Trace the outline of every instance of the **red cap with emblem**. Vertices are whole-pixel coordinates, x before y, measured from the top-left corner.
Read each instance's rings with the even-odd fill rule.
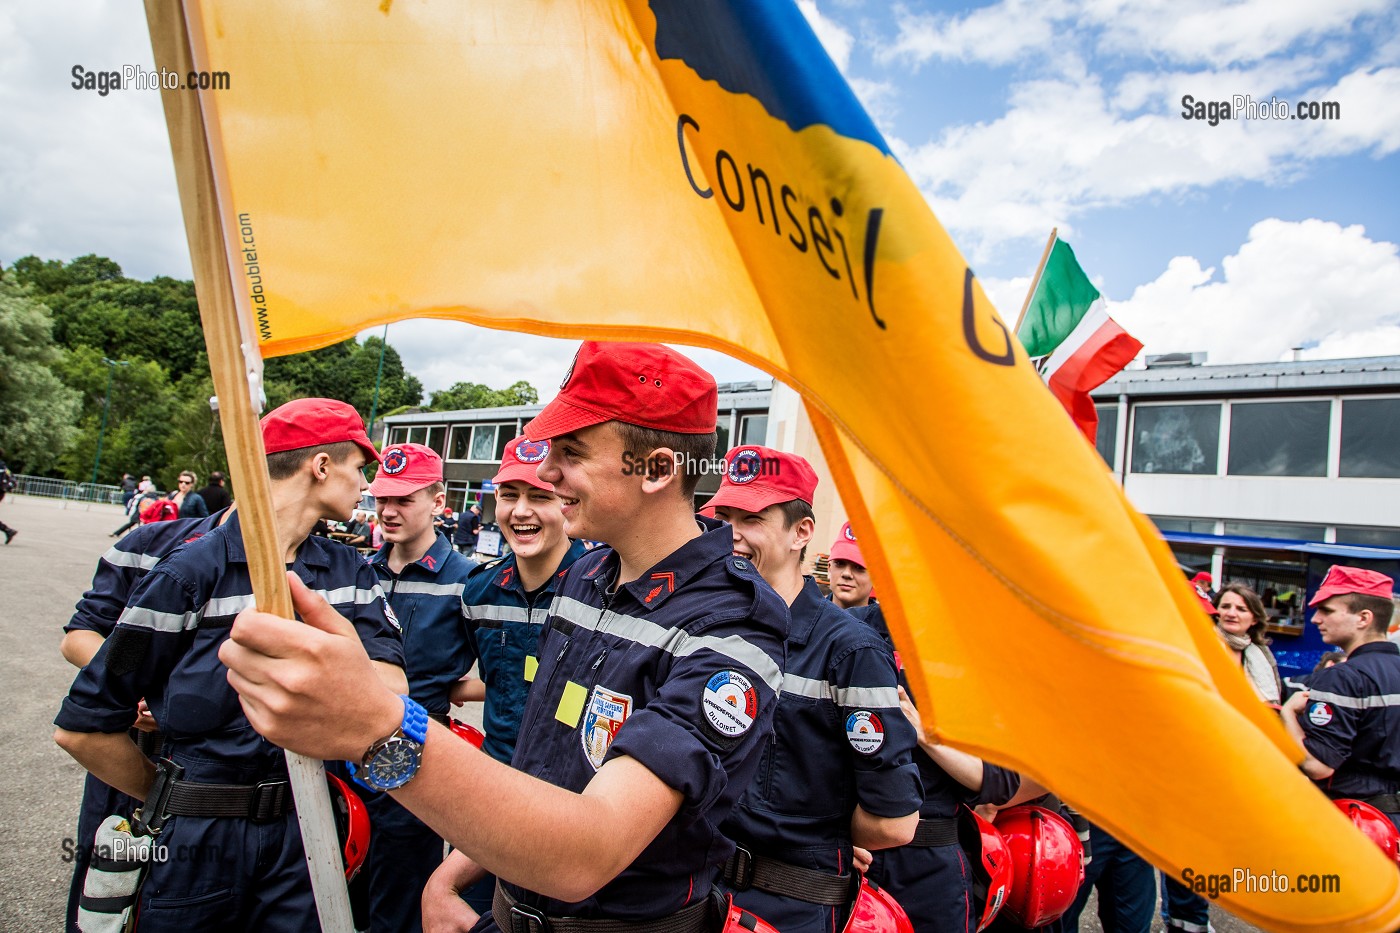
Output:
[[[499,470],[492,480],[494,485],[499,486],[512,481],[521,481],[540,489],[553,492],[552,484],[540,480],[537,475],[538,465],[548,456],[550,449],[549,441],[532,441],[524,435],[513,439],[506,446]]]
[[[380,455],[366,434],[363,420],[353,407],[341,401],[323,398],[303,398],[286,403],[263,416],[260,423],[266,454],[349,441],[355,443],[373,462],[380,462]]]
[[[712,515],[715,507],[726,506],[756,513],[772,505],[797,499],[812,505],[818,477],[807,461],[798,455],[760,446],[748,445],[732,449],[725,457],[726,467],[719,490],[702,511]]]
[[[832,544],[829,555],[829,560],[843,560],[857,564],[863,567],[867,566],[856,540],[855,535],[848,521],[843,525],[836,541]]]
[[[383,451],[381,469],[369,487],[370,494],[376,497],[397,496],[408,496],[418,490],[442,481],[444,476],[442,460],[439,454],[431,448],[418,444],[405,443],[392,446]]]
[[[559,393],[524,429],[526,436],[544,441],[590,426],[616,420],[656,430],[684,434],[708,434],[716,430],[718,394],[715,379],[689,359],[661,344],[585,342],[580,348]]]
[[[1309,602],[1309,606],[1315,606],[1331,597],[1339,595],[1354,594],[1391,598],[1393,594],[1393,582],[1392,578],[1376,571],[1340,565],[1332,565],[1317,592]]]

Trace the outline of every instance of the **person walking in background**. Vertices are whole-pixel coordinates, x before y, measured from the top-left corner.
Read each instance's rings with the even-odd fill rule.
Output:
[[[16,481],[6,462],[4,452],[0,449],[0,502],[2,502],[7,494],[15,488]],[[5,537],[5,544],[8,545],[17,533],[17,531],[0,521],[0,531]]]
[[[470,558],[476,552],[481,525],[481,507],[479,503],[474,502],[469,509],[461,515],[453,539],[458,551]]]
[[[137,488],[137,482],[131,474],[127,473],[123,473],[120,485],[122,490],[122,504],[124,508],[128,507],[131,500],[135,497]]]
[[[222,472],[214,471],[209,475],[209,484],[198,490],[199,497],[204,501],[207,511],[211,514],[227,508],[231,502],[231,495],[225,485],[225,476]]]
[[[200,518],[209,516],[209,509],[204,499],[194,489],[198,477],[192,472],[184,471],[179,474],[176,490],[169,495],[170,499],[175,502],[179,510],[179,518]]]

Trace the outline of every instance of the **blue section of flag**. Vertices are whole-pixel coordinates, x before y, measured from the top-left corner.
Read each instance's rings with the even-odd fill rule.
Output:
[[[660,59],[680,60],[705,80],[712,80],[731,93],[753,95],[769,113],[795,130],[823,124],[841,135],[869,143],[885,155],[891,154],[885,141],[821,45],[793,0],[651,0],[650,6],[657,19],[656,51]]]

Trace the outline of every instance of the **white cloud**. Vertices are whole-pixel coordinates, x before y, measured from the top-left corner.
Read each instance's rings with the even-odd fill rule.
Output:
[[[843,74],[847,71],[854,43],[853,35],[833,19],[821,13],[815,0],[797,0],[799,8],[829,55]]]
[[[1269,219],[1256,223],[1238,252],[1221,261],[1219,274],[1188,255],[1174,258],[1159,278],[1137,288],[1127,301],[1109,301],[1109,314],[1145,345],[1145,353],[1208,350],[1211,363],[1285,359],[1292,347],[1309,346],[1309,358],[1381,355],[1400,351],[1400,254],[1395,243],[1369,240],[1363,228],[1313,219],[1297,222]]]
[[[878,58],[885,61],[900,59],[918,63],[934,58],[982,62],[997,65],[1010,63],[1035,50],[1043,50],[1055,43],[1055,23],[1071,12],[1065,3],[1030,0],[1005,0],[994,5],[975,10],[961,17],[938,15],[914,14],[902,9],[897,12],[899,35],[893,44],[879,53]]]

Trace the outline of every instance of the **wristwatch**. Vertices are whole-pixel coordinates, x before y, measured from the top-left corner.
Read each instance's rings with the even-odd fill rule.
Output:
[[[401,726],[392,734],[375,742],[369,747],[358,766],[347,761],[352,776],[356,781],[373,790],[386,791],[403,787],[416,775],[421,763],[423,746],[426,740],[429,717],[424,707],[405,695],[400,695],[404,705],[404,714]]]

